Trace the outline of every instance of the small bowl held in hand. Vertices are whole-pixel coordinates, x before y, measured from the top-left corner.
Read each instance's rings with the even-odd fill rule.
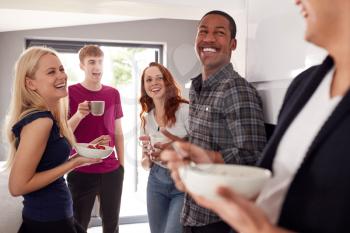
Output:
[[[239,165],[225,164],[198,164],[196,165],[185,165],[179,168],[180,177],[188,190],[195,194],[200,195],[212,200],[218,199],[220,198],[217,192],[218,186],[225,186],[249,199],[255,198],[259,194],[267,180],[271,177],[271,172],[268,170],[256,167]]]
[[[154,133],[156,134],[151,134],[150,137],[150,142],[153,149],[154,147],[154,145],[158,143],[163,144],[171,142],[169,141],[171,140],[164,135],[160,133]]]
[[[75,147],[77,153],[82,156],[90,158],[98,158],[103,159],[107,157],[113,152],[113,148],[108,146],[102,145],[96,145],[85,143],[77,143]]]

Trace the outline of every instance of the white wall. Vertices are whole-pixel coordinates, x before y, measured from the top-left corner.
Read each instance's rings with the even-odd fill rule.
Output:
[[[305,26],[302,18],[299,12],[299,8],[294,5],[294,1],[290,0],[248,0],[247,17],[248,25],[246,67],[246,76],[249,82],[253,82],[259,91],[264,103],[265,120],[270,123],[276,123],[279,109],[287,87],[296,75],[310,66],[319,63],[324,59],[325,55],[324,51],[309,44],[304,41],[304,34]]]
[[[242,4],[240,9],[235,9],[237,10],[232,13],[230,13],[231,15],[234,19],[236,24],[237,32],[236,38],[237,42],[237,46],[235,50],[234,50],[232,54],[231,61],[235,69],[241,76],[245,77],[246,75],[246,63],[247,35],[247,11],[246,4]]]

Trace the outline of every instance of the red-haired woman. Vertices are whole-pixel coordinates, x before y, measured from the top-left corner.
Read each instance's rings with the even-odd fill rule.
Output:
[[[151,143],[157,137],[162,137],[166,140],[165,136],[158,131],[161,129],[165,129],[172,134],[181,138],[185,137],[188,133],[188,112],[189,108],[188,101],[181,96],[181,91],[169,70],[160,64],[152,62],[143,72],[141,79],[141,93],[140,102],[142,109],[140,114],[141,122],[141,131],[143,135],[147,135],[150,137],[141,137],[142,141],[151,139]],[[150,157],[149,151],[143,150],[142,165],[145,169],[151,168],[147,188],[147,205],[148,215],[151,233],[182,233],[182,228],[180,221],[180,214],[183,204],[184,194],[177,190],[168,170],[157,158]]]

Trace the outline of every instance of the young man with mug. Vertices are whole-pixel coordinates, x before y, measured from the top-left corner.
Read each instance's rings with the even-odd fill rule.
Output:
[[[67,180],[73,199],[74,217],[86,230],[89,223],[92,209],[97,195],[100,202],[100,210],[104,233],[115,233],[119,232],[118,224],[121,198],[124,173],[124,140],[121,122],[121,118],[123,115],[119,92],[115,88],[100,84],[103,72],[103,52],[97,45],[86,45],[79,51],[80,67],[85,72],[85,78],[83,82],[70,86],[68,90],[69,94],[69,124],[75,135],[77,142],[82,143],[90,142],[97,137],[96,143],[108,145],[116,148],[116,155],[114,152],[100,163],[78,168],[68,174]],[[91,106],[95,104],[104,104],[104,112],[93,113],[98,108],[102,110],[101,106]]]

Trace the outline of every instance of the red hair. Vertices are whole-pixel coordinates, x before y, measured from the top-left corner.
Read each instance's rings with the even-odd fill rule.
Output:
[[[141,121],[141,125],[144,129],[145,125],[145,114],[150,112],[155,106],[153,100],[147,94],[144,86],[145,72],[148,68],[153,67],[157,67],[163,75],[163,80],[166,88],[165,95],[165,100],[164,107],[165,111],[164,119],[165,125],[170,127],[175,124],[176,120],[175,114],[179,107],[180,103],[189,103],[189,101],[183,98],[181,94],[181,91],[178,84],[175,80],[170,72],[167,68],[160,64],[155,62],[151,62],[148,67],[145,68],[142,74],[141,79],[141,96],[139,100],[142,108],[140,115]]]

